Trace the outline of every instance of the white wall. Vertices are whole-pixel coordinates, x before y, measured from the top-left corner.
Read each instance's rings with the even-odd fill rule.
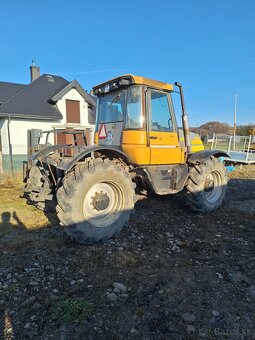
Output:
[[[68,126],[67,122],[66,121],[66,100],[75,100],[80,102],[80,124],[70,124],[68,125],[75,126],[85,128],[90,128],[94,129],[94,125],[89,124],[88,119],[88,105],[86,101],[84,99],[79,93],[76,89],[71,89],[70,91],[57,102],[57,106],[63,117],[62,123],[66,126]]]
[[[64,128],[69,126],[73,126],[76,128],[83,128],[81,129],[90,128],[92,137],[94,133],[94,125],[89,124],[88,119],[88,105],[83,98],[76,89],[71,89],[64,97],[57,102],[57,106],[63,117],[63,120],[55,120],[50,121],[46,120],[40,120],[22,119],[12,118],[10,124],[10,131],[12,148],[13,154],[27,154],[27,130],[34,129],[51,130],[55,128]],[[80,124],[66,124],[66,99],[80,101]],[[0,129],[2,140],[2,148],[3,154],[9,154],[8,133],[7,125],[8,119],[2,118],[0,121]],[[54,144],[54,137],[52,133],[49,142]],[[41,143],[45,142],[42,138]]]
[[[12,147],[13,154],[27,154],[27,130],[32,129],[52,130],[56,125],[61,123],[61,121],[48,121],[42,120],[38,121],[24,120],[13,118],[10,122],[10,136]],[[7,125],[8,123],[8,119],[1,119],[0,124],[2,143],[2,148],[3,154],[9,154],[8,133],[8,129]],[[48,141],[54,145],[54,138],[53,133]],[[42,139],[42,143],[45,141]]]

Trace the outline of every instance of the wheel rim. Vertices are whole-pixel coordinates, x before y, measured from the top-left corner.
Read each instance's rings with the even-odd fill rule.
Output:
[[[205,180],[204,191],[205,197],[209,203],[216,203],[220,198],[221,197],[223,188],[222,187],[222,179],[221,174],[217,171],[211,171],[207,176]]]
[[[120,186],[113,182],[100,182],[95,184],[89,189],[84,198],[83,203],[83,211],[84,217],[88,223],[96,227],[106,227],[114,223],[119,217],[123,209],[125,197],[123,191]]]

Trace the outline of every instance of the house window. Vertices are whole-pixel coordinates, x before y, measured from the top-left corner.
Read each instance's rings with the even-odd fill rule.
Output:
[[[71,100],[66,100],[66,120],[67,124],[80,124],[80,103],[79,101]]]

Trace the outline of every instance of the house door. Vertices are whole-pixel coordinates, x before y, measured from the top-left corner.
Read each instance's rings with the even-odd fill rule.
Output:
[[[183,155],[183,149],[179,145],[177,130],[177,127],[172,107],[171,102],[170,94],[162,91],[154,90],[150,89],[148,92],[147,106],[149,111],[149,131],[150,153],[150,164],[177,164],[182,163]]]

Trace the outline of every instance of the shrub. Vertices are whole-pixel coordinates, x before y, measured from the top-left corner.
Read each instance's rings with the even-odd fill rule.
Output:
[[[83,298],[68,298],[70,299],[65,299],[58,302],[52,307],[51,312],[51,317],[53,320],[57,320],[61,323],[70,323],[81,322],[88,315],[92,312],[92,304],[87,301]]]

